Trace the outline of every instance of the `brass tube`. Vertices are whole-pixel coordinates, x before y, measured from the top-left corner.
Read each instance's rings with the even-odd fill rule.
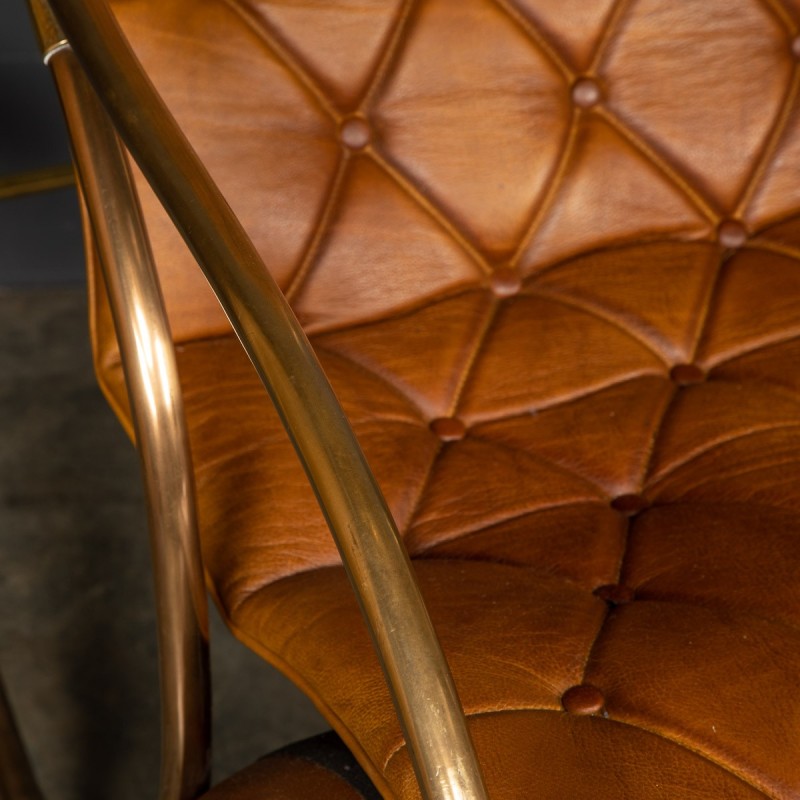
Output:
[[[53,71],[66,116],[81,187],[89,213],[118,338],[146,492],[158,616],[162,722],[161,800],[193,800],[209,786],[210,708],[207,607],[196,520],[193,474],[174,349],[157,277],[124,153],[112,124],[71,51],[56,32],[57,47],[47,60]],[[52,19],[42,33],[55,26]],[[36,16],[39,20],[44,12],[40,7]]]
[[[65,164],[33,171],[8,175],[0,177],[0,200],[35,193],[53,190],[73,185],[75,181],[72,164]]]
[[[302,330],[259,255],[142,70],[103,0],[50,0],[70,42],[126,144],[196,256],[270,394],[303,463],[335,539],[380,656],[401,721],[423,795],[432,800],[461,800],[486,797],[483,781],[450,672],[426,610],[407,555],[390,514],[349,425]]]
[[[148,503],[159,626],[159,645],[162,691],[162,800],[188,800],[207,787],[209,775],[208,755],[210,722],[207,609],[196,522],[193,475],[172,340],[147,240],[144,235],[123,152],[104,111],[71,52],[64,48],[50,61],[66,110],[82,189],[91,220],[115,324],[129,396]]]
[[[6,693],[2,678],[0,675],[0,800],[45,800],[35,778],[17,727]]]

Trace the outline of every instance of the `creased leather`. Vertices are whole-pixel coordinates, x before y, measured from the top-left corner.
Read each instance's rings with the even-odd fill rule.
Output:
[[[258,246],[309,334],[397,518],[454,671],[493,798],[794,798],[800,795],[800,591],[796,578],[800,564],[800,200],[799,7],[781,0],[592,2],[541,0],[455,0],[285,3],[262,0],[129,0],[114,7],[145,66]],[[176,339],[197,474],[204,555],[211,588],[237,635],[308,690],[387,796],[418,797],[391,704],[333,545],[285,434],[191,258],[146,188],[140,187]],[[114,397],[122,393],[114,343],[98,291],[94,325],[101,379]],[[582,682],[601,690],[605,711],[586,718],[562,711],[561,695]],[[443,441],[430,423],[454,416],[464,424],[464,437]],[[595,589],[624,586],[621,605],[602,600]]]

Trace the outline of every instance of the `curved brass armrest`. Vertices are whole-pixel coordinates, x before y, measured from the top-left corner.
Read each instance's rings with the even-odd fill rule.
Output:
[[[125,155],[113,126],[46,6],[34,5],[34,15],[46,61],[52,67],[69,129],[79,180],[89,215],[112,311],[129,396],[147,500],[158,619],[162,730],[160,800],[192,800],[208,787],[210,775],[210,696],[207,605],[197,530],[193,475],[174,349],[157,276]]]
[[[103,0],[50,0],[70,43],[126,144],[196,256],[270,394],[308,474],[332,532],[374,640],[396,704],[424,796],[438,800],[486,797],[485,789],[452,679],[393,521],[349,425],[302,330],[255,249],[140,67]]]

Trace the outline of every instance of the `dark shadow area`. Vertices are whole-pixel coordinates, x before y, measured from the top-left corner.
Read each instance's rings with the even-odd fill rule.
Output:
[[[42,786],[50,797],[148,796],[148,778],[157,773],[158,702],[153,616],[144,515],[135,455],[94,387],[85,332],[85,311],[76,292],[59,291],[38,295],[6,293],[1,298],[0,414],[5,423],[0,454],[0,503],[2,510],[3,607],[14,610],[4,624],[2,665]]]
[[[0,15],[0,147],[0,175],[30,170],[67,162],[69,158],[66,131],[52,79],[47,68],[43,65],[25,0],[5,0]]]
[[[69,159],[69,151],[65,127],[51,76],[48,69],[36,57],[36,61],[10,61],[7,52],[0,64],[0,106],[3,120],[0,126],[0,175],[17,173],[52,165],[66,163]]]
[[[68,163],[70,158],[66,130],[51,75],[42,62],[24,0],[6,0],[0,12],[0,179]],[[60,190],[0,199],[0,286],[31,286],[56,283],[79,283],[83,281],[81,232],[75,188],[69,187]]]
[[[0,284],[10,288],[59,284],[81,285],[85,282],[81,228],[75,187],[66,187],[61,189],[0,200]]]

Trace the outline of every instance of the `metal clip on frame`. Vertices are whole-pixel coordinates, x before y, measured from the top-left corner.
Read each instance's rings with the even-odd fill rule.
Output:
[[[480,800],[487,795],[453,681],[392,518],[349,425],[300,326],[243,229],[145,75],[103,0],[49,0],[55,19],[43,0],[31,0],[47,60],[53,69],[70,122],[81,181],[104,267],[124,356],[151,507],[151,535],[155,555],[164,696],[164,738],[160,800],[191,800],[203,790],[207,776],[207,734],[208,720],[205,603],[194,523],[191,478],[168,330],[149,252],[143,237],[122,152],[79,67],[83,69],[119,133],[195,255],[272,398],[316,492],[376,646],[407,741],[423,796],[431,800]],[[168,458],[183,464],[181,476],[165,491],[158,476],[171,475]],[[165,366],[163,384],[144,368],[149,358]],[[170,501],[181,498],[179,519],[171,518]]]

